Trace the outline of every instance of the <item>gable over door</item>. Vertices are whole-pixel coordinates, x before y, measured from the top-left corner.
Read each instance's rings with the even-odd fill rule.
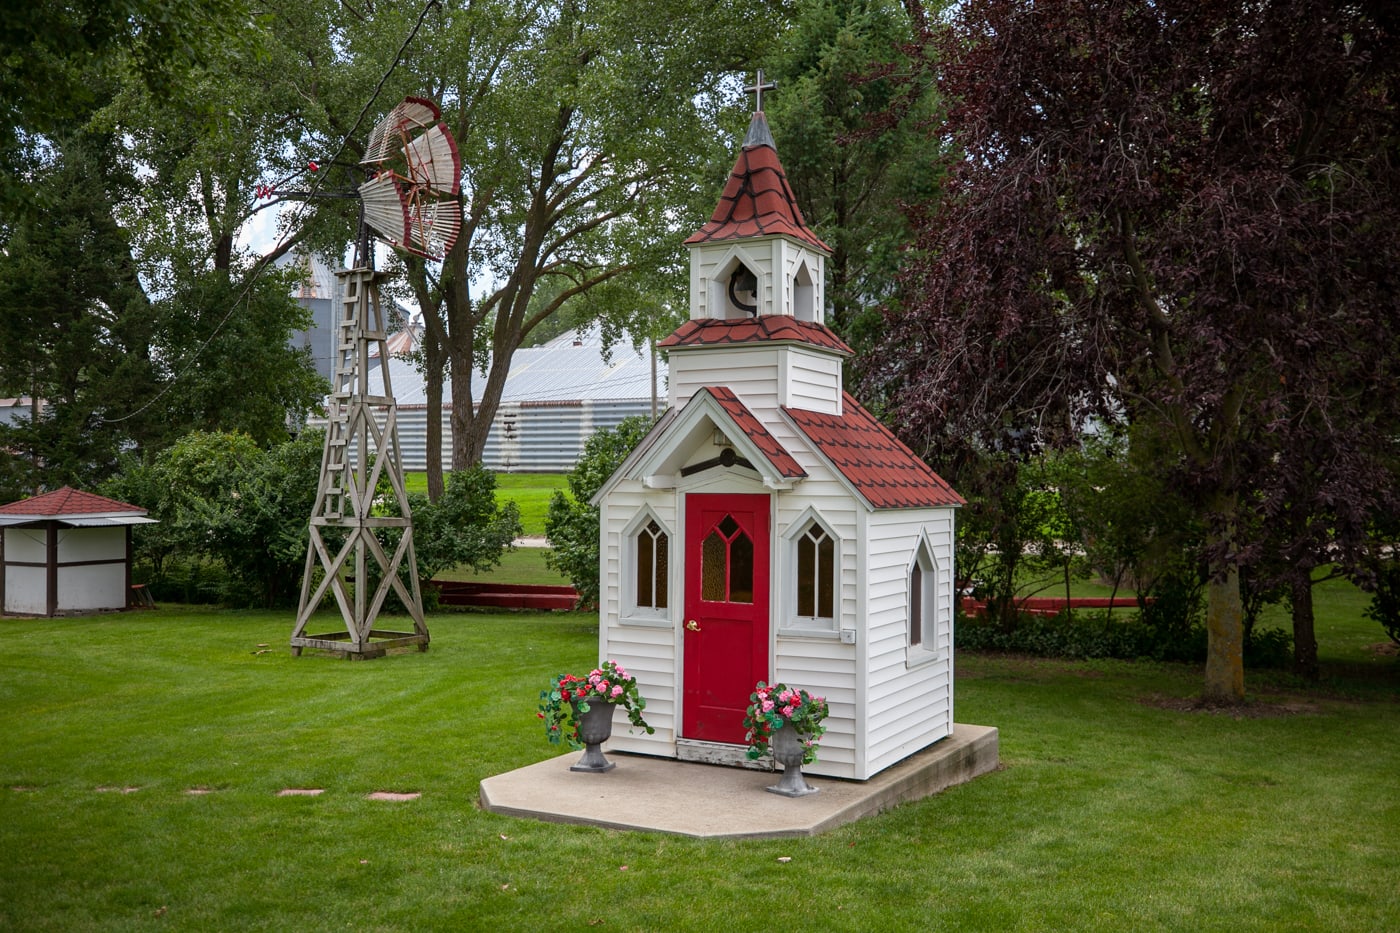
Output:
[[[684,640],[682,736],[699,740],[739,744],[744,742],[743,716],[756,681],[768,678],[770,562],[770,525],[768,494],[692,494],[686,495]]]

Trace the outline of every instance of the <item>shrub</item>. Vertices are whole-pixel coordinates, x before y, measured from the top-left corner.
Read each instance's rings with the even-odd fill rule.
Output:
[[[600,511],[589,501],[646,435],[652,423],[649,417],[634,416],[623,420],[615,429],[601,429],[590,437],[579,460],[567,478],[570,494],[556,491],[550,501],[544,528],[552,549],[546,555],[546,564],[567,576],[580,595],[580,602],[585,605],[595,604],[599,598],[600,580]]]
[[[1204,625],[1197,618],[1184,627],[1153,625],[1143,614],[1115,615],[1105,612],[1061,613],[1053,617],[1021,615],[1016,626],[1010,629],[991,619],[959,616],[955,628],[955,646],[960,650],[999,651],[1037,656],[1077,659],[1107,658],[1129,660],[1144,659],[1196,663],[1206,659],[1207,637]],[[1291,662],[1292,635],[1281,629],[1255,631],[1245,647],[1245,662],[1253,667],[1287,667]]]
[[[104,494],[145,506],[161,524],[134,528],[133,539],[137,558],[151,566],[150,589],[156,598],[176,598],[186,601],[220,601],[238,605],[284,606],[293,600],[300,584],[307,546],[307,525],[315,500],[323,436],[313,431],[264,451],[247,435],[216,432],[195,432],[185,436],[148,463],[129,461],[122,473],[103,487]]]
[[[450,472],[442,498],[434,504],[424,494],[410,493],[408,497],[414,528],[414,546],[420,580],[427,581],[440,572],[465,565],[476,571],[486,570],[499,564],[502,555],[522,532],[519,509],[514,502],[497,503],[495,498],[496,478],[494,473],[479,465],[468,469]]]
[[[1376,575],[1376,586],[1370,602],[1363,612],[1365,617],[1380,624],[1393,641],[1400,644],[1400,562],[1391,561],[1381,565]]]

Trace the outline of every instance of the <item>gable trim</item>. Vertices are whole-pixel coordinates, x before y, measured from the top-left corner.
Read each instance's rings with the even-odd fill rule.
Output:
[[[734,450],[732,466],[748,466],[756,472],[767,489],[788,490],[808,475],[796,459],[782,446],[731,390],[721,387],[701,387],[664,427],[658,426],[655,442],[649,436],[644,450],[639,449],[636,456],[628,459],[594,497],[595,503],[622,478],[640,481],[648,488],[674,488],[681,477],[684,457],[710,433],[717,428]],[[725,465],[721,454],[717,465]]]

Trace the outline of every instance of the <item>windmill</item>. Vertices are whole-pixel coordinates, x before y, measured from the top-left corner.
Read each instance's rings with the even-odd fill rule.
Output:
[[[430,639],[424,620],[397,426],[397,406],[390,382],[383,311],[378,288],[385,274],[374,270],[371,231],[391,245],[426,258],[441,258],[456,240],[460,227],[459,193],[460,159],[456,144],[433,101],[408,96],[373,129],[362,164],[372,175],[358,190],[362,214],[354,269],[340,270],[343,297],[337,328],[337,356],[318,488],[309,526],[309,541],[296,624],[291,640],[294,655],[309,647],[353,658],[380,657],[390,648],[412,646],[426,651]],[[390,592],[395,593],[412,618],[413,632],[375,629],[375,621]],[[307,625],[328,594],[333,596],[344,620],[344,631],[307,635]],[[382,514],[375,493],[382,479],[390,484],[398,515]]]

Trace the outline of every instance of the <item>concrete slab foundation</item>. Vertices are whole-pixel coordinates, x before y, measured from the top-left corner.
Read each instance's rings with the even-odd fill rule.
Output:
[[[577,773],[569,770],[582,753],[570,753],[481,781],[480,805],[489,812],[548,821],[703,837],[762,838],[814,835],[910,801],[921,799],[995,769],[998,764],[998,731],[995,727],[955,724],[954,734],[864,782],[808,776],[807,780],[821,792],[794,799],[765,792],[766,787],[776,784],[782,774],[608,752],[617,767],[603,774]]]

